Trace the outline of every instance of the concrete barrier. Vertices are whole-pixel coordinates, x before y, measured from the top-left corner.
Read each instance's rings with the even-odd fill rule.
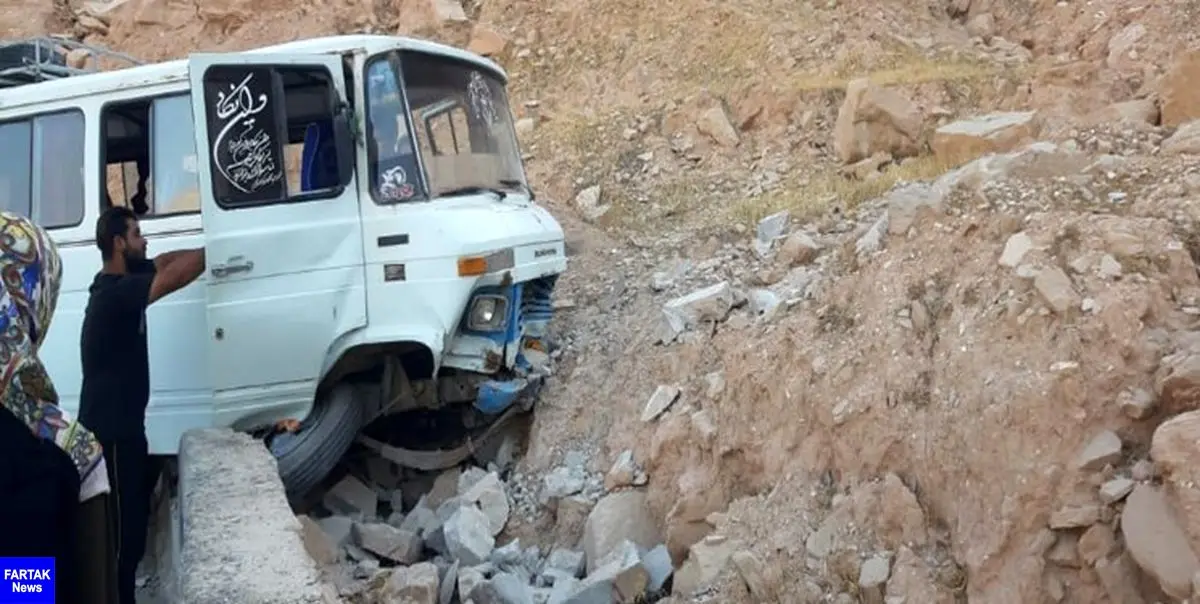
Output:
[[[274,459],[259,440],[225,429],[192,430],[183,436],[179,453],[177,497],[169,498],[159,515],[157,546],[157,565],[168,602],[184,604],[323,604],[327,601],[316,565],[302,544],[301,527],[288,505]],[[168,517],[171,527],[161,526]]]

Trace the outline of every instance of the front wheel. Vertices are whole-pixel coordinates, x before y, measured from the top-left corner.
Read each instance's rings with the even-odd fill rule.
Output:
[[[317,404],[296,433],[283,433],[275,435],[269,443],[269,448],[276,459],[279,472],[289,500],[300,499],[318,486],[333,469],[349,448],[363,423],[364,415],[363,405],[354,399],[355,388],[348,384],[340,384],[329,391]]]

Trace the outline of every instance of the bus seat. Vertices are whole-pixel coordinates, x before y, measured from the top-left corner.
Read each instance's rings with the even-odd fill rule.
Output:
[[[301,180],[301,190],[305,192],[330,188],[337,186],[338,180],[336,149],[331,119],[310,123],[306,129],[302,151]]]

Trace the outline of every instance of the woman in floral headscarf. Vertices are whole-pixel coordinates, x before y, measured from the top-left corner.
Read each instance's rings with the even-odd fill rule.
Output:
[[[109,568],[94,568],[111,564],[103,549],[108,545],[103,494],[109,490],[100,446],[94,435],[59,409],[57,393],[37,353],[46,335],[57,301],[62,273],[59,253],[45,231],[24,217],[0,211],[0,421],[0,556],[55,556],[58,592],[74,598],[59,601],[109,602]],[[88,587],[80,587],[86,577]]]

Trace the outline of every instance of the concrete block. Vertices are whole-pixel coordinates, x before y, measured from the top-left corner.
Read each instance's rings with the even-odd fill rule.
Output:
[[[181,549],[178,573],[180,604],[324,604],[318,568],[303,546],[300,524],[289,507],[274,459],[262,443],[247,435],[226,429],[189,430],[182,438],[179,454],[179,504]]]

